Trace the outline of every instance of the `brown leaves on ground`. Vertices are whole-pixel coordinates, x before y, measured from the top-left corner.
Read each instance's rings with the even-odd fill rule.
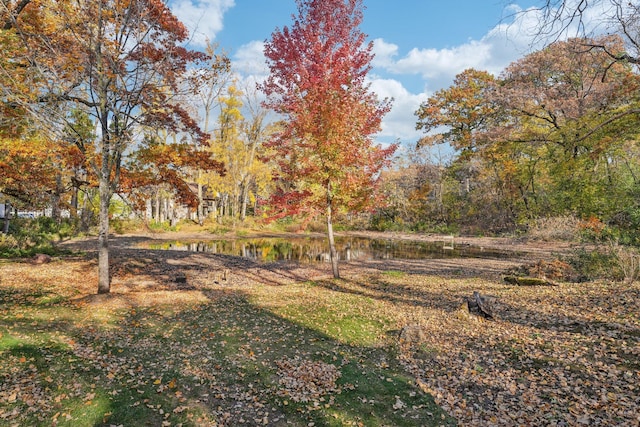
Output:
[[[408,294],[427,296],[413,312],[406,311],[404,315],[429,319],[423,327],[424,340],[403,352],[401,358],[407,367],[416,377],[422,389],[435,397],[437,402],[464,425],[599,425],[636,426],[640,421],[640,323],[637,309],[640,287],[600,283],[564,284],[556,288],[542,288],[514,287],[481,280],[438,280],[427,277],[407,278],[413,282]],[[500,319],[495,321],[470,322],[450,315],[457,302],[475,289],[494,296],[494,308]]]
[[[304,360],[297,358],[286,358],[280,361],[276,361],[280,387],[279,394],[285,397],[289,397],[296,402],[306,402],[317,401],[321,398],[330,393],[339,392],[336,382],[342,375],[335,365],[326,363],[320,361]]]
[[[136,394],[147,387],[156,395],[171,395],[176,406],[163,408],[161,416],[186,414],[203,404],[217,409],[210,414],[221,425],[284,419],[255,388],[242,388],[235,380],[252,374],[252,369],[292,344],[289,336],[300,334],[289,317],[342,343],[368,350],[375,347],[387,351],[389,359],[397,356],[417,385],[463,425],[637,426],[640,422],[640,284],[601,283],[561,283],[555,287],[520,287],[503,283],[504,263],[479,260],[435,260],[350,263],[342,265],[344,280],[329,280],[330,270],[324,266],[309,267],[278,264],[263,266],[231,257],[125,250],[114,251],[114,293],[101,301],[94,297],[96,280],[94,258],[70,259],[39,265],[12,263],[4,265],[0,285],[4,290],[20,288],[25,307],[42,306],[48,310],[31,311],[28,326],[40,330],[63,320],[55,318],[49,302],[57,295],[73,298],[78,315],[91,317],[82,331],[71,338],[57,332],[56,339],[67,344],[74,358],[94,365],[108,386],[124,383]],[[299,347],[270,366],[275,396],[293,401],[326,403],[338,396],[342,365],[320,362],[305,350],[310,340],[303,333]],[[34,356],[4,354],[7,363],[0,389],[0,403],[24,402],[29,409],[52,413],[59,403],[47,397],[52,386],[46,377],[38,376]],[[491,299],[497,320],[472,321],[455,315],[463,300],[476,291]],[[73,384],[55,399],[79,398],[85,402],[95,401],[91,384]],[[320,326],[312,315],[303,320],[287,310],[296,305],[309,305],[309,311],[344,323]],[[169,367],[209,388],[190,390],[173,376],[158,375]],[[107,312],[114,309],[127,311],[128,324],[120,329],[110,328]],[[262,319],[288,330],[278,335],[270,324],[235,324],[255,316],[255,310],[262,311]],[[375,328],[357,343],[352,337],[351,324]],[[398,344],[398,331],[409,324],[416,329],[416,337]],[[184,272],[192,289],[179,289],[171,280],[176,271]],[[212,273],[229,267],[230,281],[214,284]],[[131,352],[142,347],[153,362],[142,365]],[[400,411],[408,400],[389,394],[389,405]],[[20,416],[9,406],[1,419],[13,420]],[[20,319],[21,312],[0,310],[3,317]],[[233,402],[243,402],[243,411],[235,413],[228,409]],[[178,318],[179,310],[188,310],[189,318]],[[194,309],[205,300],[205,310]],[[349,313],[344,319],[334,312]],[[387,274],[390,264],[397,271]]]

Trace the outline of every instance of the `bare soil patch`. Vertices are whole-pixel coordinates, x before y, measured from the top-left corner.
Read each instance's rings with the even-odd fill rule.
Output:
[[[200,241],[239,238],[234,235],[216,235],[194,232],[172,232],[119,235],[112,236],[110,242],[112,261],[115,270],[113,286],[116,292],[131,290],[131,278],[135,278],[135,288],[139,288],[142,276],[145,286],[171,287],[177,271],[185,272],[190,278],[189,282],[196,286],[201,281],[208,281],[221,271],[228,270],[235,283],[283,284],[331,277],[330,264],[302,264],[287,262],[264,264],[238,257],[201,253],[141,249],[144,244],[168,241]],[[344,275],[360,274],[388,270],[395,270],[413,274],[471,277],[481,277],[497,279],[507,270],[540,260],[551,259],[558,255],[569,251],[576,246],[566,242],[526,241],[518,239],[483,237],[455,237],[455,244],[516,253],[520,256],[502,259],[488,258],[473,258],[406,260],[401,259],[341,262],[339,267]],[[442,241],[444,236],[422,234],[367,232],[348,232],[345,236],[437,242]],[[96,238],[86,238],[63,243],[61,247],[86,252],[88,260],[96,257]],[[259,237],[300,237],[299,234],[279,234],[270,233],[242,236],[242,238]]]

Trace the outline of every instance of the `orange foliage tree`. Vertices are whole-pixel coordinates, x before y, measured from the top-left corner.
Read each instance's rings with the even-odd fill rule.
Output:
[[[2,2],[5,25],[2,35],[10,60],[0,62],[2,75],[7,76],[16,68],[23,74],[23,79],[3,79],[3,91],[6,103],[26,111],[53,133],[68,133],[74,126],[69,113],[78,109],[89,115],[96,125],[95,156],[87,156],[91,172],[97,177],[100,203],[99,212],[98,263],[99,274],[98,293],[110,292],[109,255],[109,204],[114,193],[118,191],[124,158],[139,139],[143,129],[161,129],[174,134],[189,135],[198,142],[194,146],[178,146],[181,168],[194,162],[200,167],[220,168],[220,164],[195,153],[198,145],[207,144],[208,138],[188,112],[177,100],[189,75],[189,67],[207,62],[208,56],[204,53],[188,50],[182,44],[188,40],[188,32],[162,0],[81,0],[72,2],[48,0],[33,0],[20,2]],[[82,152],[91,148],[81,144],[77,148]]]

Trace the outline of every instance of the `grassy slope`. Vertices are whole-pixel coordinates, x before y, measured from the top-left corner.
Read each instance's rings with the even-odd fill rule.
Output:
[[[43,267],[4,263],[3,270],[15,280],[0,283],[0,425],[54,425],[83,426],[106,425],[285,425],[446,425],[454,423],[433,401],[431,397],[417,389],[414,381],[398,363],[388,337],[393,322],[373,299],[333,291],[309,282],[270,290],[260,286],[237,289],[206,289],[181,299],[149,292],[143,305],[126,299],[87,297],[71,301],[87,279],[87,265],[81,261],[61,261]]]

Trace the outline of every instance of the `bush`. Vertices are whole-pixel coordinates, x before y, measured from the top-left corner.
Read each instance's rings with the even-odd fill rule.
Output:
[[[622,278],[626,284],[631,284],[637,280],[640,275],[640,254],[637,249],[629,246],[622,245],[617,242],[612,242],[609,247],[609,252],[613,257],[617,264],[618,268],[622,274]]]
[[[178,231],[178,226],[176,225],[172,226],[170,222],[167,221],[163,222],[153,221],[148,224],[149,229],[154,232],[165,232]]]
[[[109,221],[110,228],[114,233],[119,234],[123,234],[130,233],[142,230],[145,228],[143,221],[136,219],[118,219],[114,218]]]
[[[530,239],[548,241],[552,240],[575,241],[580,240],[581,230],[581,221],[574,216],[565,216],[545,218],[540,218],[532,221],[529,225],[527,235]]]
[[[316,233],[326,233],[327,231],[327,226],[326,221],[316,220],[315,220],[307,224],[306,230]],[[334,231],[340,231],[343,227],[338,223],[334,222],[333,227]]]
[[[36,219],[24,218],[16,218],[11,220],[8,235],[0,234],[0,257],[25,257],[34,255],[36,253],[45,253],[51,255],[55,255],[59,251],[54,247],[54,242],[73,235],[77,233],[76,223],[70,220],[66,220],[59,223],[51,218],[45,217],[34,218]]]
[[[619,281],[624,279],[624,273],[620,268],[619,263],[613,254],[608,250],[593,250],[578,249],[562,259],[572,266],[576,273],[578,281],[588,281],[601,279]]]
[[[370,222],[369,229],[375,231],[407,231],[408,227],[405,225],[404,221],[400,218],[393,218],[389,216],[382,214],[377,214],[372,217]]]
[[[366,230],[369,226],[371,215],[367,213],[362,214],[356,214],[348,215],[345,219],[340,221],[340,225],[343,226],[343,231],[359,231]]]
[[[14,236],[0,233],[0,254],[5,254],[19,249],[20,245],[18,241]]]
[[[584,279],[584,276],[578,276],[573,266],[566,261],[563,261],[559,259],[554,259],[549,261],[545,260],[540,260],[532,264],[524,265],[507,270],[510,275],[521,276],[527,276],[555,281],[575,282],[581,278]]]

